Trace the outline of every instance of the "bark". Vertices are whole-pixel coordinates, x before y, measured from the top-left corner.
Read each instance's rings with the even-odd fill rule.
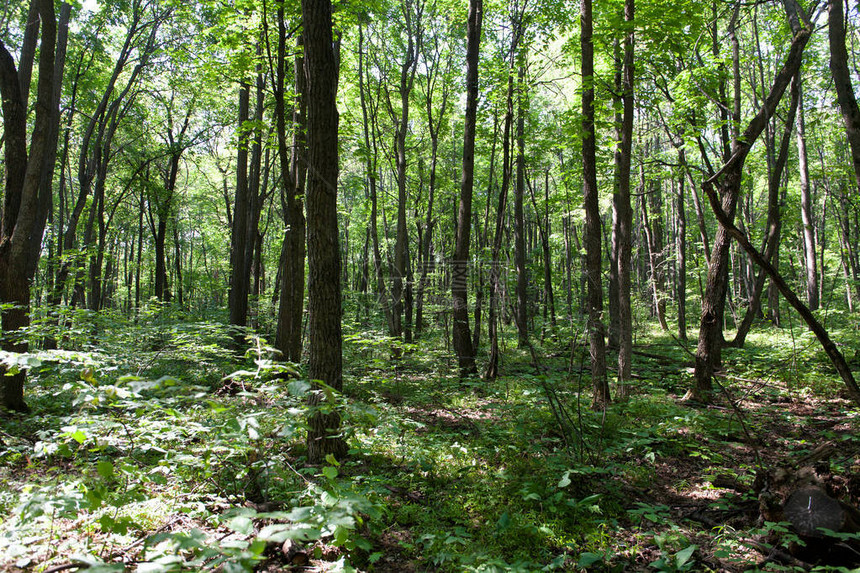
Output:
[[[810,36],[811,28],[804,13],[794,0],[784,0],[783,4],[792,28],[793,36],[787,57],[775,78],[772,86],[760,110],[751,120],[742,134],[733,140],[731,156],[718,173],[708,180],[707,186],[712,186],[718,179],[722,197],[721,212],[725,214],[727,222],[732,223],[741,184],[744,162],[752,146],[767,125],[790,82],[800,67],[803,50]],[[720,347],[722,343],[722,325],[728,278],[728,260],[730,239],[726,225],[722,224],[718,230],[709,266],[705,294],[703,298],[699,339],[696,353],[694,385],[686,397],[698,401],[709,402],[711,397],[713,372],[720,367]]]
[[[309,342],[308,375],[314,387],[309,401],[312,411],[309,421],[307,442],[309,463],[320,464],[329,455],[341,457],[347,454],[347,444],[339,433],[340,416],[334,404],[322,404],[335,399],[328,387],[336,392],[342,391],[341,270],[337,215],[338,143],[338,114],[336,106],[336,91],[338,72],[333,40],[330,0],[302,0],[305,50],[305,67],[307,94],[307,121],[308,167],[307,195]]]
[[[851,158],[858,189],[860,191],[860,112],[852,84],[848,55],[846,47],[846,35],[844,19],[844,0],[830,0],[829,7],[828,22],[830,55],[830,68],[837,94],[837,100],[842,114],[846,135],[851,151]]]
[[[611,400],[606,375],[605,346],[605,329],[601,317],[603,309],[603,297],[601,263],[601,231],[596,168],[596,140],[594,98],[594,48],[592,38],[593,28],[591,0],[581,0],[581,40],[583,89],[582,98],[582,114],[583,191],[585,212],[585,227],[583,240],[585,247],[585,271],[587,278],[588,333],[593,395],[593,407],[598,408],[603,407]]]
[[[305,143],[305,116],[306,106],[303,56],[295,57],[295,81],[296,99],[292,120],[293,137],[291,147],[287,142],[285,88],[286,76],[286,38],[287,34],[283,5],[278,10],[278,26],[277,75],[274,88],[279,160],[284,181],[282,193],[285,230],[282,247],[280,295],[276,341],[276,346],[287,360],[297,363],[301,361],[302,343],[302,318],[304,306],[305,272],[305,219],[302,198],[306,180]],[[298,48],[302,48],[302,37],[298,36]]]
[[[44,177],[53,175],[53,165],[47,165],[51,147],[50,138],[59,113],[55,96],[55,52],[57,40],[57,23],[52,0],[33,0],[41,22],[41,33],[36,108],[28,150],[26,145],[27,133],[27,111],[14,59],[0,40],[0,94],[2,101],[4,132],[4,157],[6,168],[3,209],[0,219],[0,303],[6,305],[0,314],[3,337],[2,350],[13,352],[26,352],[28,347],[18,331],[29,326],[30,283],[33,277],[28,275],[28,270],[36,268],[31,258],[39,254],[32,249],[34,233],[44,228],[45,221],[37,220],[41,215],[38,204],[39,194]],[[2,405],[9,409],[24,412],[30,411],[24,399],[24,386],[26,375],[24,371],[11,375],[0,366]]]
[[[248,159],[249,135],[246,124],[249,119],[250,84],[243,82],[240,87],[238,102],[238,127],[240,135],[237,154],[236,185],[231,236],[230,266],[231,270],[230,289],[228,300],[229,314],[229,321],[231,325],[242,327],[247,324],[249,278],[245,273],[245,257],[248,228],[249,185],[248,180]],[[241,347],[244,343],[244,334],[236,334],[236,344]]]
[[[483,9],[483,0],[470,0],[467,25],[466,72],[466,87],[467,91],[464,130],[463,157],[459,204],[457,215],[456,240],[452,266],[453,342],[461,376],[470,376],[476,373],[475,355],[469,325],[467,293],[468,289],[468,269],[470,245],[470,234],[472,218],[472,200],[474,180],[474,161],[478,92],[479,55]]]
[[[516,292],[517,301],[516,312],[516,324],[518,336],[518,344],[520,348],[525,348],[529,345],[528,338],[528,270],[526,266],[526,253],[523,203],[525,192],[525,119],[526,107],[525,65],[520,63],[517,81],[517,125],[516,142],[517,146],[516,167],[516,182],[514,191],[514,262],[517,275]]]

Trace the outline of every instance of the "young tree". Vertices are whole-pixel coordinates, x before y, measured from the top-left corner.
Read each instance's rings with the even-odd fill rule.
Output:
[[[319,408],[325,393],[321,383],[339,392],[342,388],[341,266],[337,214],[338,146],[338,115],[336,104],[338,69],[334,50],[330,0],[302,0],[307,96],[307,141],[308,165],[307,198],[309,342],[308,374],[314,388],[309,401],[312,408],[307,439],[309,463],[320,463],[329,454],[339,457],[347,453],[347,444],[339,433],[340,417],[337,411]]]

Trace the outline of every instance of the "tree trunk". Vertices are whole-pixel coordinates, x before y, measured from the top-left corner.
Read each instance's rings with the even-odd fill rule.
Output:
[[[5,306],[0,315],[3,338],[2,350],[13,352],[26,352],[27,346],[18,331],[29,326],[30,283],[33,277],[28,275],[28,270],[37,268],[32,259],[40,254],[32,248],[37,242],[32,235],[44,229],[45,221],[38,220],[40,216],[47,216],[47,212],[39,209],[38,201],[44,178],[53,176],[53,166],[46,162],[51,156],[51,136],[55,131],[53,124],[59,120],[58,101],[55,95],[55,84],[63,76],[55,77],[55,50],[57,42],[57,24],[53,0],[34,0],[33,5],[38,12],[41,23],[41,36],[36,109],[29,149],[27,147],[27,116],[26,95],[22,92],[18,74],[27,70],[15,68],[14,59],[0,40],[0,94],[2,101],[4,140],[4,158],[6,170],[2,215],[0,219],[0,302]],[[4,367],[0,367],[2,404],[10,410],[24,412],[30,411],[24,399],[25,371],[9,376]]]
[[[320,464],[329,454],[339,458],[347,454],[347,444],[339,433],[340,417],[334,403],[322,404],[335,399],[327,389],[342,391],[341,270],[337,214],[338,144],[338,114],[336,106],[336,95],[338,71],[333,42],[330,0],[302,0],[305,49],[305,68],[307,92],[307,124],[308,168],[307,193],[309,337],[309,354],[308,375],[314,387],[308,403],[312,408],[307,437],[308,459],[311,464]]]
[[[847,138],[851,151],[851,157],[858,189],[860,189],[860,108],[857,103],[852,84],[846,42],[846,34],[844,20],[844,0],[830,0],[828,20],[829,40],[831,58],[830,67],[836,90],[838,103],[842,114]]]
[[[276,85],[274,87],[278,145],[281,173],[285,174],[282,193],[285,229],[282,247],[280,295],[276,341],[276,346],[287,360],[297,363],[301,361],[302,343],[302,320],[304,304],[305,274],[305,219],[302,199],[305,183],[307,166],[305,160],[305,115],[306,105],[304,71],[304,59],[300,56],[295,57],[295,80],[296,100],[292,121],[293,137],[291,150],[287,143],[285,91],[286,73],[286,40],[287,30],[282,5],[278,9],[278,52]],[[302,37],[298,36],[298,48],[302,47]]]
[[[526,266],[526,253],[523,203],[525,191],[525,114],[527,109],[525,89],[525,63],[520,63],[517,81],[517,125],[516,142],[517,146],[516,167],[516,182],[514,191],[514,231],[515,243],[514,262],[517,275],[516,292],[517,301],[516,312],[516,322],[519,348],[525,348],[528,344],[528,278],[528,270]]]
[[[811,32],[804,13],[794,0],[784,0],[783,4],[793,32],[793,39],[787,56],[759,112],[750,122],[741,136],[734,139],[732,146],[732,155],[720,170],[705,183],[706,192],[719,178],[722,198],[721,212],[725,214],[727,223],[732,222],[741,184],[744,163],[752,145],[766,126],[782,96],[801,64],[803,51]],[[720,367],[720,347],[722,343],[722,326],[728,279],[727,269],[730,240],[725,224],[718,229],[708,270],[706,289],[702,304],[699,340],[696,353],[695,382],[686,398],[708,403],[711,397],[713,372]]]
[[[603,295],[601,265],[601,230],[596,169],[596,140],[594,98],[594,48],[592,40],[593,26],[591,0],[581,0],[581,40],[583,89],[582,98],[582,122],[583,190],[585,214],[585,228],[583,241],[585,245],[585,271],[587,278],[588,331],[594,408],[604,407],[610,400],[610,394],[606,376],[605,347],[605,329],[601,317],[603,309]]]
[[[624,20],[630,27],[624,40],[623,66],[620,80],[622,107],[621,122],[618,129],[619,143],[615,155],[615,163],[618,177],[616,193],[613,197],[613,219],[616,225],[613,229],[613,248],[616,253],[618,332],[618,394],[622,399],[628,395],[628,384],[631,379],[633,326],[632,321],[631,281],[632,233],[632,213],[630,190],[632,143],[634,116],[634,48],[635,34],[633,25],[635,13],[635,0],[626,0],[624,7]]]
[[[229,324],[243,328],[247,323],[248,305],[249,277],[245,274],[245,253],[247,249],[248,229],[249,186],[248,175],[248,152],[250,139],[246,124],[249,119],[250,84],[242,82],[239,92],[238,113],[239,144],[237,154],[236,185],[231,234],[230,266],[231,270],[230,288],[228,300],[229,314]],[[236,345],[241,348],[244,344],[244,334],[234,334]]]
[[[453,342],[461,376],[470,376],[476,373],[475,355],[469,325],[467,294],[468,288],[468,270],[472,216],[472,201],[474,178],[474,151],[475,145],[478,91],[479,53],[483,12],[483,0],[470,0],[467,25],[466,74],[466,85],[467,91],[464,129],[463,158],[459,205],[457,217],[456,240],[452,265]]]

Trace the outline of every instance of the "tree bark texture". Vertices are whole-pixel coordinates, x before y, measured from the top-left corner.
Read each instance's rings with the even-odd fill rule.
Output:
[[[320,463],[330,454],[340,458],[347,454],[347,444],[339,433],[340,416],[326,387],[338,392],[342,389],[342,335],[341,266],[337,214],[338,144],[338,116],[336,101],[338,71],[333,42],[330,0],[302,0],[305,49],[305,67],[307,94],[307,122],[308,164],[307,197],[309,341],[308,375],[314,387],[308,403],[312,407],[307,439],[309,463]]]
[[[18,331],[29,326],[30,283],[33,277],[28,275],[28,270],[36,268],[31,258],[39,256],[32,248],[35,232],[41,233],[46,223],[38,218],[47,215],[46,210],[40,214],[38,201],[43,179],[53,174],[53,165],[46,165],[50,156],[52,127],[59,114],[55,92],[55,51],[57,39],[57,23],[52,0],[34,0],[32,4],[38,12],[41,31],[36,109],[29,149],[27,149],[27,114],[26,97],[19,82],[19,72],[30,73],[21,69],[16,70],[14,60],[4,44],[0,40],[0,95],[2,99],[4,146],[6,176],[2,217],[0,217],[0,303],[10,305],[0,313],[3,338],[2,349],[11,352],[26,352],[27,346]],[[11,410],[25,412],[29,411],[23,392],[26,374],[22,372],[9,376],[0,366],[2,405]],[[24,61],[24,66],[32,65]]]

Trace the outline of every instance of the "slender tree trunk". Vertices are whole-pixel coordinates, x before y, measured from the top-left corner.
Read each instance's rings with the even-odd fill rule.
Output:
[[[613,248],[616,254],[618,333],[618,395],[622,398],[627,397],[629,382],[632,378],[632,339],[633,335],[631,289],[632,227],[633,210],[631,206],[630,187],[632,143],[634,116],[634,81],[635,77],[634,56],[635,31],[633,25],[635,14],[635,0],[625,0],[624,9],[624,20],[630,27],[624,39],[623,66],[620,80],[622,107],[621,122],[618,130],[619,142],[615,155],[615,163],[618,177],[616,193],[613,197],[613,219],[616,225],[613,229]]]
[[[741,136],[734,139],[731,157],[718,172],[705,183],[706,192],[719,179],[722,198],[721,213],[725,214],[727,223],[732,223],[740,189],[744,163],[751,147],[766,126],[782,96],[801,64],[803,50],[809,38],[811,31],[804,13],[794,0],[784,0],[783,4],[793,32],[793,39],[786,59],[776,77],[769,93],[757,115],[751,120]],[[728,279],[727,269],[730,241],[726,225],[722,224],[718,230],[708,270],[708,279],[702,305],[699,340],[697,348],[694,385],[687,397],[698,401],[709,402],[711,397],[713,372],[720,367],[720,347],[722,343],[722,326]]]
[[[520,63],[517,81],[517,125],[516,142],[517,146],[516,167],[516,182],[514,191],[514,263],[517,274],[516,293],[517,298],[516,315],[516,324],[518,336],[518,344],[521,349],[527,347],[529,338],[528,285],[528,270],[526,266],[526,252],[523,202],[525,193],[525,114],[527,109],[525,89],[525,63]]]
[[[592,41],[593,25],[591,0],[581,0],[581,40],[583,89],[582,96],[582,122],[583,190],[585,213],[585,229],[584,234],[585,252],[585,269],[588,285],[587,296],[589,345],[593,394],[593,407],[598,408],[603,407],[611,400],[606,374],[605,349],[605,329],[601,317],[603,309],[603,295],[601,265],[601,231],[596,168],[596,140],[594,98],[594,47]]]
[[[686,342],[687,338],[686,307],[686,287],[687,263],[686,252],[687,248],[686,227],[687,227],[685,197],[685,181],[683,173],[678,181],[679,191],[676,198],[678,221],[677,246],[677,255],[678,275],[677,280],[678,324],[679,339]]]
[[[467,294],[468,288],[468,269],[470,245],[470,233],[472,217],[472,201],[474,178],[474,154],[476,130],[480,37],[483,13],[483,0],[470,0],[467,25],[466,76],[467,93],[464,126],[463,158],[459,205],[457,217],[456,240],[452,265],[453,343],[461,376],[470,376],[476,373],[475,355],[469,325]]]
[[[279,160],[282,174],[285,174],[282,193],[285,229],[282,246],[280,295],[276,341],[276,346],[287,360],[297,363],[301,361],[302,343],[302,319],[304,304],[305,274],[305,220],[301,198],[304,193],[306,167],[305,156],[305,112],[306,106],[303,57],[295,57],[295,82],[296,98],[292,123],[293,137],[291,149],[287,142],[285,90],[286,80],[286,39],[287,33],[283,5],[278,10],[278,29],[277,76],[274,88]],[[298,39],[298,48],[302,46],[301,34]]]
[[[229,314],[229,321],[231,325],[242,327],[247,325],[249,278],[245,273],[245,257],[248,228],[249,185],[248,176],[248,152],[250,139],[246,124],[249,119],[250,84],[243,82],[240,87],[238,109],[238,127],[240,135],[237,156],[235,201],[232,220],[230,262],[231,271],[230,288],[228,300]],[[244,335],[236,333],[235,340],[237,346],[241,348],[244,344]]]

